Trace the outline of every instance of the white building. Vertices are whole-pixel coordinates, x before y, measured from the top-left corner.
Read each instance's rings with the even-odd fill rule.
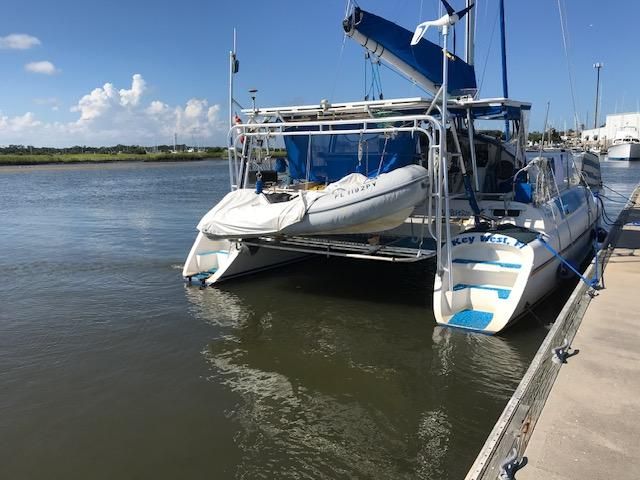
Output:
[[[598,147],[602,149],[607,148],[611,143],[615,137],[617,132],[626,128],[634,128],[640,133],[640,112],[629,112],[631,113],[610,114],[606,116],[606,123],[603,127],[592,129],[582,131],[581,136],[582,143],[590,147]]]

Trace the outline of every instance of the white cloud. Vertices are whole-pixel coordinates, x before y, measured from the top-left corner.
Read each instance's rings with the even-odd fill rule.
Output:
[[[45,106],[50,106],[53,111],[58,111],[60,106],[61,106],[61,103],[59,99],[55,97],[48,97],[46,98],[34,98],[33,101],[36,105]]]
[[[25,144],[58,146],[79,145],[111,145],[120,143],[150,145],[172,143],[173,134],[177,132],[180,143],[190,143],[194,140],[200,144],[219,145],[226,144],[227,123],[220,119],[220,105],[209,105],[208,100],[192,98],[183,105],[171,106],[161,100],[145,101],[146,83],[141,74],[134,74],[129,88],[117,88],[113,83],[107,83],[82,96],[70,110],[78,114],[76,120],[68,122],[41,122],[31,113],[15,117],[0,116],[0,144]],[[34,99],[38,105],[60,105],[54,99]]]
[[[157,100],[153,100],[150,104],[145,111],[150,116],[160,115],[167,112],[169,109],[169,105]]]
[[[32,112],[28,112],[23,115],[10,118],[6,116],[0,116],[0,127],[3,131],[14,132],[12,133],[21,132],[42,125],[42,122],[36,120],[34,115]]]
[[[18,34],[14,33],[4,37],[0,37],[0,49],[14,49],[23,50],[28,49],[41,44],[40,40],[36,37],[26,34]]]
[[[122,89],[119,91],[120,97],[120,104],[123,106],[137,106],[139,102],[140,98],[143,94],[146,88],[146,83],[140,74],[134,74],[132,80],[132,85],[130,90]]]
[[[83,96],[79,101],[77,105],[71,108],[71,112],[79,112],[82,113],[78,122],[89,121],[102,115],[116,102],[118,102],[119,94],[115,89],[111,83],[107,83],[102,87],[96,88],[90,93]]]
[[[38,61],[36,62],[30,62],[25,65],[25,70],[34,73],[44,74],[48,75],[52,75],[60,71],[55,67],[53,63],[49,61]]]
[[[220,110],[220,105],[215,104],[217,105],[210,106],[207,112],[207,117],[209,121],[209,122],[213,122],[217,121]]]

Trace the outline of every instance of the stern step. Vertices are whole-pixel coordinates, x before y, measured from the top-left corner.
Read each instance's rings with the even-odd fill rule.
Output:
[[[212,268],[206,271],[200,272],[188,278],[191,279],[189,280],[194,279],[203,282],[207,279],[214,274],[215,274],[218,269],[219,268]]]
[[[488,290],[497,292],[499,299],[508,299],[511,291],[511,289],[505,288],[489,285],[485,285],[463,284],[461,283],[454,286],[453,290],[456,291],[467,289],[475,289]]]
[[[482,331],[487,327],[493,318],[493,313],[477,310],[472,310],[466,309],[458,312],[450,318],[448,325],[463,328]]]

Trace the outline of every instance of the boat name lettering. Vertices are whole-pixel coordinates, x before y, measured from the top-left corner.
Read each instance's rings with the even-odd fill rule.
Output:
[[[471,237],[466,237],[456,238],[452,239],[452,245],[455,246],[462,244],[466,244],[470,245],[474,243],[476,237],[474,236],[469,236]]]
[[[514,238],[500,235],[486,234],[479,236],[481,242],[483,243],[502,244],[511,246],[522,249],[526,246],[526,244]],[[452,246],[457,246],[465,244],[468,245],[472,245],[476,239],[476,236],[465,236],[454,238],[451,242]]]

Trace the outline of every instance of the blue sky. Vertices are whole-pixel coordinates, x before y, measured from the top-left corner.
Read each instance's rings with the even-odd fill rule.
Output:
[[[343,46],[342,22],[346,0],[288,0],[228,2],[185,0],[181,2],[155,1],[21,0],[4,9],[0,22],[0,131],[0,144],[18,143],[62,146],[75,144],[98,145],[119,143],[170,143],[173,131],[179,131],[181,142],[224,145],[227,113],[227,64],[234,26],[238,31],[238,54],[241,66],[236,85],[238,100],[248,105],[247,89],[257,87],[259,105],[318,103],[323,97],[335,102],[362,99],[364,88],[363,49],[348,38]],[[578,116],[593,122],[595,82],[594,62],[602,61],[602,112],[635,111],[640,100],[637,20],[640,16],[639,1],[559,0],[567,14],[569,54],[574,79]],[[558,12],[558,0],[506,0],[510,97],[533,102],[531,129],[542,129],[546,101],[551,101],[550,120],[555,127],[572,126],[573,112]],[[501,95],[499,37],[495,24],[498,0],[477,0],[476,70],[483,97]],[[360,6],[412,30],[419,21],[438,17],[438,0],[359,0]],[[381,71],[384,97],[422,95],[421,91],[385,67]],[[462,8],[464,0],[452,0],[453,6]]]

